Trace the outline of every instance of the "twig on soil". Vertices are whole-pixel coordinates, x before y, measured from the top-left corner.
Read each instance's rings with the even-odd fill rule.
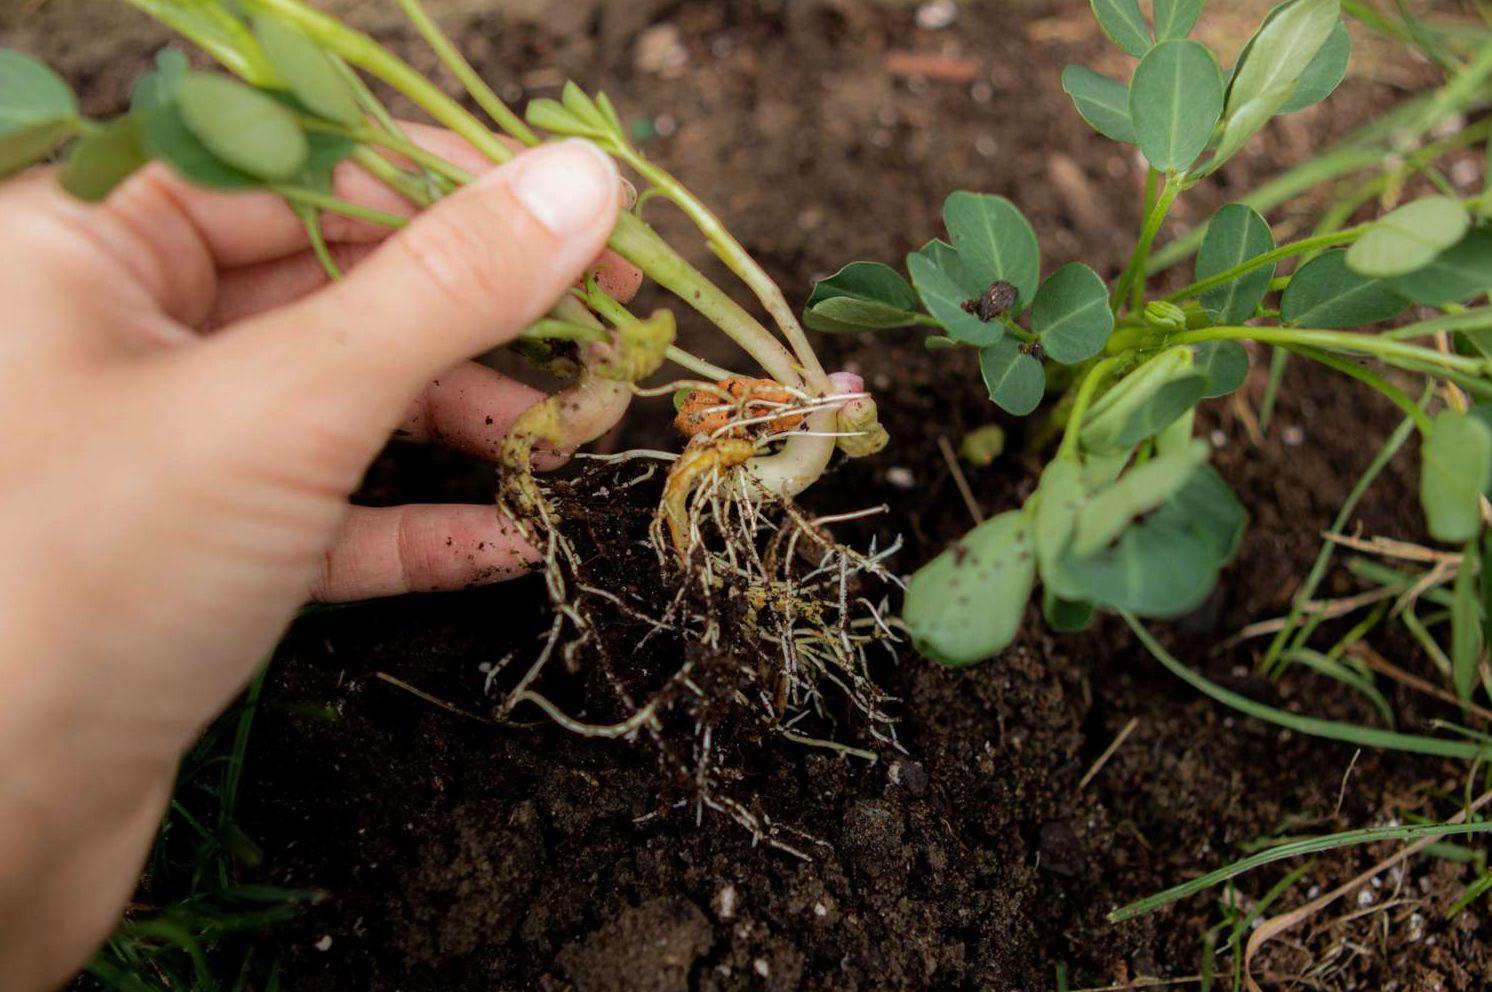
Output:
[[[938,444],[952,475],[955,483],[976,525],[984,524],[986,518],[976,499],[968,480],[946,435],[939,435]]]
[[[1138,726],[1139,721],[1136,717],[1130,719],[1110,744],[1083,776],[1078,785],[1079,792],[1085,788],[1096,776]]]
[[[1492,711],[1470,701],[1463,701],[1452,693],[1403,669],[1389,661],[1369,645],[1360,642],[1347,649],[1375,671],[1413,690],[1433,697],[1441,701],[1457,707],[1485,722],[1492,723]]]
[[[484,724],[492,724],[494,721],[460,708],[412,685],[396,677],[383,672],[376,672],[375,677],[380,680],[415,696],[420,699],[452,714]]]

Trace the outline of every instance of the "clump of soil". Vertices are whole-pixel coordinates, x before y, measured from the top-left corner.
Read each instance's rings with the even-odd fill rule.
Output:
[[[716,740],[742,803],[816,839],[809,862],[770,848],[725,816],[696,814],[646,734],[635,744],[583,739],[546,718],[501,726],[446,711],[377,677],[382,672],[483,718],[492,666],[531,653],[552,619],[539,578],[494,589],[324,613],[296,624],[279,653],[250,756],[241,813],[265,853],[264,881],[327,890],[332,898],[271,937],[288,988],[306,992],[532,989],[727,990],[1049,989],[1062,963],[1074,988],[1198,972],[1202,932],[1220,919],[1211,895],[1119,927],[1104,922],[1106,911],[1236,857],[1242,844],[1283,831],[1322,831],[1454,810],[1435,797],[1460,794],[1462,768],[1302,738],[1226,713],[1167,677],[1112,620],[1079,637],[1051,638],[1033,610],[1024,637],[994,664],[953,672],[910,656],[875,673],[898,707],[901,746],[872,765],[740,727]],[[1032,216],[1052,267],[1076,258],[1115,273],[1137,227],[1143,173],[1131,153],[1090,133],[1072,111],[1057,76],[1066,61],[1125,71],[1081,0],[964,5],[952,30],[918,29],[912,8],[845,0],[743,3],[689,0],[573,0],[530,19],[518,7],[454,1],[439,7],[486,75],[511,99],[551,94],[566,75],[611,94],[649,150],[705,198],[798,300],[816,277],[855,257],[894,261],[938,232],[940,203],[956,187],[1009,195]],[[1214,679],[1278,705],[1368,723],[1373,714],[1331,682],[1300,674],[1275,687],[1254,678],[1250,644],[1216,655],[1211,648],[1244,624],[1283,612],[1330,519],[1398,415],[1343,379],[1292,367],[1272,431],[1256,437],[1248,411],[1261,400],[1267,356],[1260,353],[1239,405],[1217,404],[1206,413],[1218,465],[1252,513],[1242,554],[1205,608],[1170,629],[1176,652]],[[894,439],[878,459],[844,464],[805,498],[821,513],[886,501],[888,514],[842,527],[837,537],[855,548],[907,539],[896,567],[909,573],[971,524],[937,444],[996,419],[970,355],[925,352],[918,334],[824,341],[830,364],[863,373]],[[1443,912],[1471,877],[1467,866],[1420,859],[1261,961],[1261,975],[1276,986],[1314,967],[1317,988],[1474,989],[1492,982],[1483,906],[1446,923]],[[1290,117],[1181,206],[1183,227],[1433,80],[1427,67],[1400,59],[1351,82],[1324,107]],[[137,38],[99,52],[97,22],[70,36],[64,29],[89,0],[53,0],[29,15],[0,14],[6,42],[61,56],[94,110],[117,106],[150,54]],[[642,700],[678,663],[621,611],[610,616],[608,661],[544,683],[569,713],[620,719],[613,678]],[[364,501],[491,498],[491,471],[442,453],[395,450],[369,474]],[[1409,459],[1386,472],[1358,515],[1365,531],[1412,538],[1420,528]],[[1008,455],[969,479],[986,512],[1016,505],[1034,485],[1036,464],[1015,424]],[[628,522],[599,508],[580,522],[607,552],[584,561],[647,596],[654,572],[605,533]],[[1373,864],[1374,850],[1321,857],[1282,909]],[[1237,36],[1266,4],[1211,4],[1205,30]],[[1455,714],[1396,689],[1389,694],[1404,730]],[[669,414],[637,415],[618,444],[662,447]],[[392,18],[372,26],[427,70],[434,64]],[[648,216],[679,244],[693,243],[685,223],[664,209]],[[1135,730],[1090,781],[1084,775],[1131,720]],[[1240,883],[1255,897],[1283,874],[1266,870]],[[1424,667],[1404,644],[1381,645],[1404,666]],[[1283,219],[1307,224],[1312,204]]]

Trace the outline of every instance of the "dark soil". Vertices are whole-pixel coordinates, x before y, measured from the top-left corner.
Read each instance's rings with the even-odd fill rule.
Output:
[[[519,990],[1055,989],[1060,964],[1073,988],[1197,974],[1204,930],[1222,918],[1210,894],[1120,927],[1104,922],[1107,910],[1230,860],[1253,838],[1452,813],[1464,769],[1441,762],[1361,754],[1350,747],[1301,738],[1229,713],[1170,679],[1114,620],[1081,637],[1050,637],[1033,611],[1026,635],[997,661],[969,671],[946,671],[908,653],[878,675],[899,704],[901,744],[871,767],[779,741],[754,741],[739,789],[765,815],[822,841],[808,864],[763,846],[725,817],[674,806],[679,787],[654,745],[582,741],[529,711],[525,728],[498,727],[450,712],[376,677],[383,672],[481,718],[491,711],[484,671],[514,651],[531,653],[549,621],[540,581],[464,594],[370,605],[301,620],[280,650],[250,756],[242,816],[266,854],[264,881],[327,890],[331,899],[276,934],[287,987],[302,992]],[[1140,169],[1127,153],[1087,132],[1057,84],[1063,63],[1112,61],[1081,0],[969,4],[948,31],[916,30],[911,9],[844,0],[745,3],[693,0],[555,3],[546,23],[457,3],[462,44],[508,95],[547,95],[566,74],[609,93],[655,134],[645,145],[718,209],[745,243],[800,298],[815,277],[855,257],[893,261],[940,231],[939,205],[955,187],[1005,193],[1026,208],[1043,239],[1049,268],[1078,257],[1112,273],[1138,220]],[[1216,680],[1276,704],[1366,722],[1372,711],[1329,681],[1294,675],[1276,687],[1253,678],[1254,644],[1216,656],[1210,649],[1244,624],[1281,614],[1349,487],[1397,421],[1393,410],[1338,378],[1292,369],[1272,432],[1256,440],[1241,412],[1260,403],[1267,360],[1260,354],[1241,407],[1223,402],[1207,413],[1219,467],[1250,509],[1251,530],[1219,593],[1169,632],[1177,654]],[[915,334],[824,342],[833,365],[864,372],[894,436],[886,454],[840,467],[807,498],[820,513],[888,502],[890,515],[839,531],[851,543],[907,538],[898,567],[909,573],[971,524],[936,442],[995,419],[969,357],[924,351]],[[1472,875],[1451,863],[1416,859],[1260,960],[1273,988],[1315,967],[1314,988],[1480,989],[1492,980],[1485,905],[1445,924],[1442,913]],[[1180,223],[1197,222],[1228,195],[1305,156],[1433,78],[1421,65],[1371,60],[1329,106],[1277,125],[1263,145],[1184,203]],[[157,36],[141,33],[110,63],[63,42],[45,26],[80,4],[55,0],[33,19],[0,16],[10,42],[56,54],[100,107],[117,103]],[[395,450],[369,475],[368,501],[489,498],[492,472],[441,453]],[[1412,538],[1419,528],[1412,462],[1403,459],[1382,478],[1359,515],[1364,531]],[[1014,437],[1010,453],[969,480],[986,511],[1014,506],[1033,486],[1036,464]],[[891,49],[946,56],[972,83],[899,78],[886,68]],[[1322,857],[1282,907],[1372,865],[1376,851]],[[639,31],[674,24],[686,59],[677,71],[639,65]],[[1406,730],[1454,714],[1401,692],[1391,698]],[[1216,5],[1212,30],[1234,37],[1259,4]],[[658,443],[666,416],[638,412],[620,443]],[[1137,728],[1085,788],[1083,775],[1131,719]],[[1269,869],[1240,883],[1255,898],[1283,874]],[[652,219],[681,241],[687,230],[661,206]],[[1380,645],[1406,667],[1425,667],[1403,644]],[[585,704],[583,677],[568,703]],[[383,30],[409,50],[408,32]]]

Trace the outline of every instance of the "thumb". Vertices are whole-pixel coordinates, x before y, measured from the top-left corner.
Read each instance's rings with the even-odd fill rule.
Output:
[[[531,149],[427,210],[340,281],[303,300],[258,317],[217,339],[238,356],[215,356],[247,376],[275,368],[272,378],[302,399],[317,394],[338,404],[372,404],[366,411],[389,428],[427,380],[467,358],[512,339],[549,309],[603,251],[621,206],[622,189],[616,165],[599,148],[585,141],[572,140]]]

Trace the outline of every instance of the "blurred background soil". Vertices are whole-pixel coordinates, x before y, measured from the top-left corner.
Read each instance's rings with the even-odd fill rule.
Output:
[[[724,819],[659,809],[659,767],[648,748],[580,741],[549,725],[499,730],[440,710],[376,678],[386,672],[460,707],[484,711],[483,668],[524,644],[542,621],[543,590],[532,580],[500,589],[353,609],[300,621],[279,653],[249,759],[242,816],[264,851],[263,880],[326,890],[331,898],[269,939],[295,991],[1039,989],[1055,988],[1060,964],[1073,988],[1196,975],[1204,930],[1221,919],[1213,894],[1120,927],[1103,922],[1107,910],[1234,858],[1242,843],[1286,829],[1323,831],[1453,811],[1430,797],[1460,789],[1459,768],[1441,762],[1364,754],[1319,742],[1235,717],[1169,679],[1116,621],[1080,637],[1051,638],[1037,621],[999,661],[965,672],[942,670],[910,654],[880,674],[900,705],[903,754],[866,768],[781,742],[756,756],[740,787],[758,809],[823,841],[808,864],[762,848]],[[1111,275],[1124,263],[1139,217],[1143,169],[1132,153],[1089,132],[1059,87],[1061,67],[1076,61],[1119,74],[1127,61],[1100,37],[1084,0],[1008,0],[915,6],[847,0],[441,0],[431,6],[500,93],[513,102],[554,94],[566,77],[611,94],[642,146],[711,204],[797,300],[817,278],[856,258],[893,262],[940,233],[941,200],[959,187],[1010,196],[1041,234],[1047,271],[1078,258]],[[1333,684],[1302,674],[1273,687],[1252,677],[1252,650],[1209,651],[1243,624],[1282,613],[1329,520],[1397,417],[1343,380],[1293,369],[1270,435],[1250,430],[1268,359],[1258,354],[1248,388],[1205,414],[1219,466],[1250,508],[1251,528],[1239,560],[1207,607],[1173,628],[1177,653],[1213,678],[1279,705],[1364,722],[1373,715]],[[845,536],[908,539],[897,567],[909,573],[971,524],[936,444],[996,419],[970,355],[928,354],[915,333],[825,341],[831,364],[865,372],[895,439],[881,457],[840,467],[809,499],[823,513],[887,501],[892,514]],[[1484,907],[1441,920],[1470,877],[1462,866],[1420,859],[1264,955],[1258,970],[1271,987],[1470,990],[1492,982]],[[4,0],[0,43],[45,56],[79,86],[90,112],[115,110],[168,34],[118,3],[105,0]],[[1430,66],[1360,35],[1352,78],[1328,104],[1277,123],[1215,181],[1185,198],[1175,217],[1178,231],[1438,78]],[[492,471],[444,453],[394,449],[370,473],[365,501],[488,498]],[[1405,458],[1382,478],[1359,515],[1366,532],[1413,538],[1419,529],[1412,463]],[[1015,435],[1009,455],[969,475],[986,511],[1013,506],[1033,486],[1036,464]],[[347,0],[329,4],[433,74],[439,71],[389,4]],[[1201,32],[1226,52],[1239,48],[1268,4],[1213,0]],[[1382,851],[1323,856],[1281,906],[1349,878]],[[640,407],[614,444],[657,444],[666,415]],[[659,205],[648,218],[718,276],[682,221]],[[1400,694],[1392,698],[1405,730],[1449,713]],[[1281,240],[1313,220],[1309,199],[1276,216]],[[1088,784],[1083,774],[1131,720],[1136,729]],[[1244,905],[1282,875],[1282,869],[1244,880]]]

